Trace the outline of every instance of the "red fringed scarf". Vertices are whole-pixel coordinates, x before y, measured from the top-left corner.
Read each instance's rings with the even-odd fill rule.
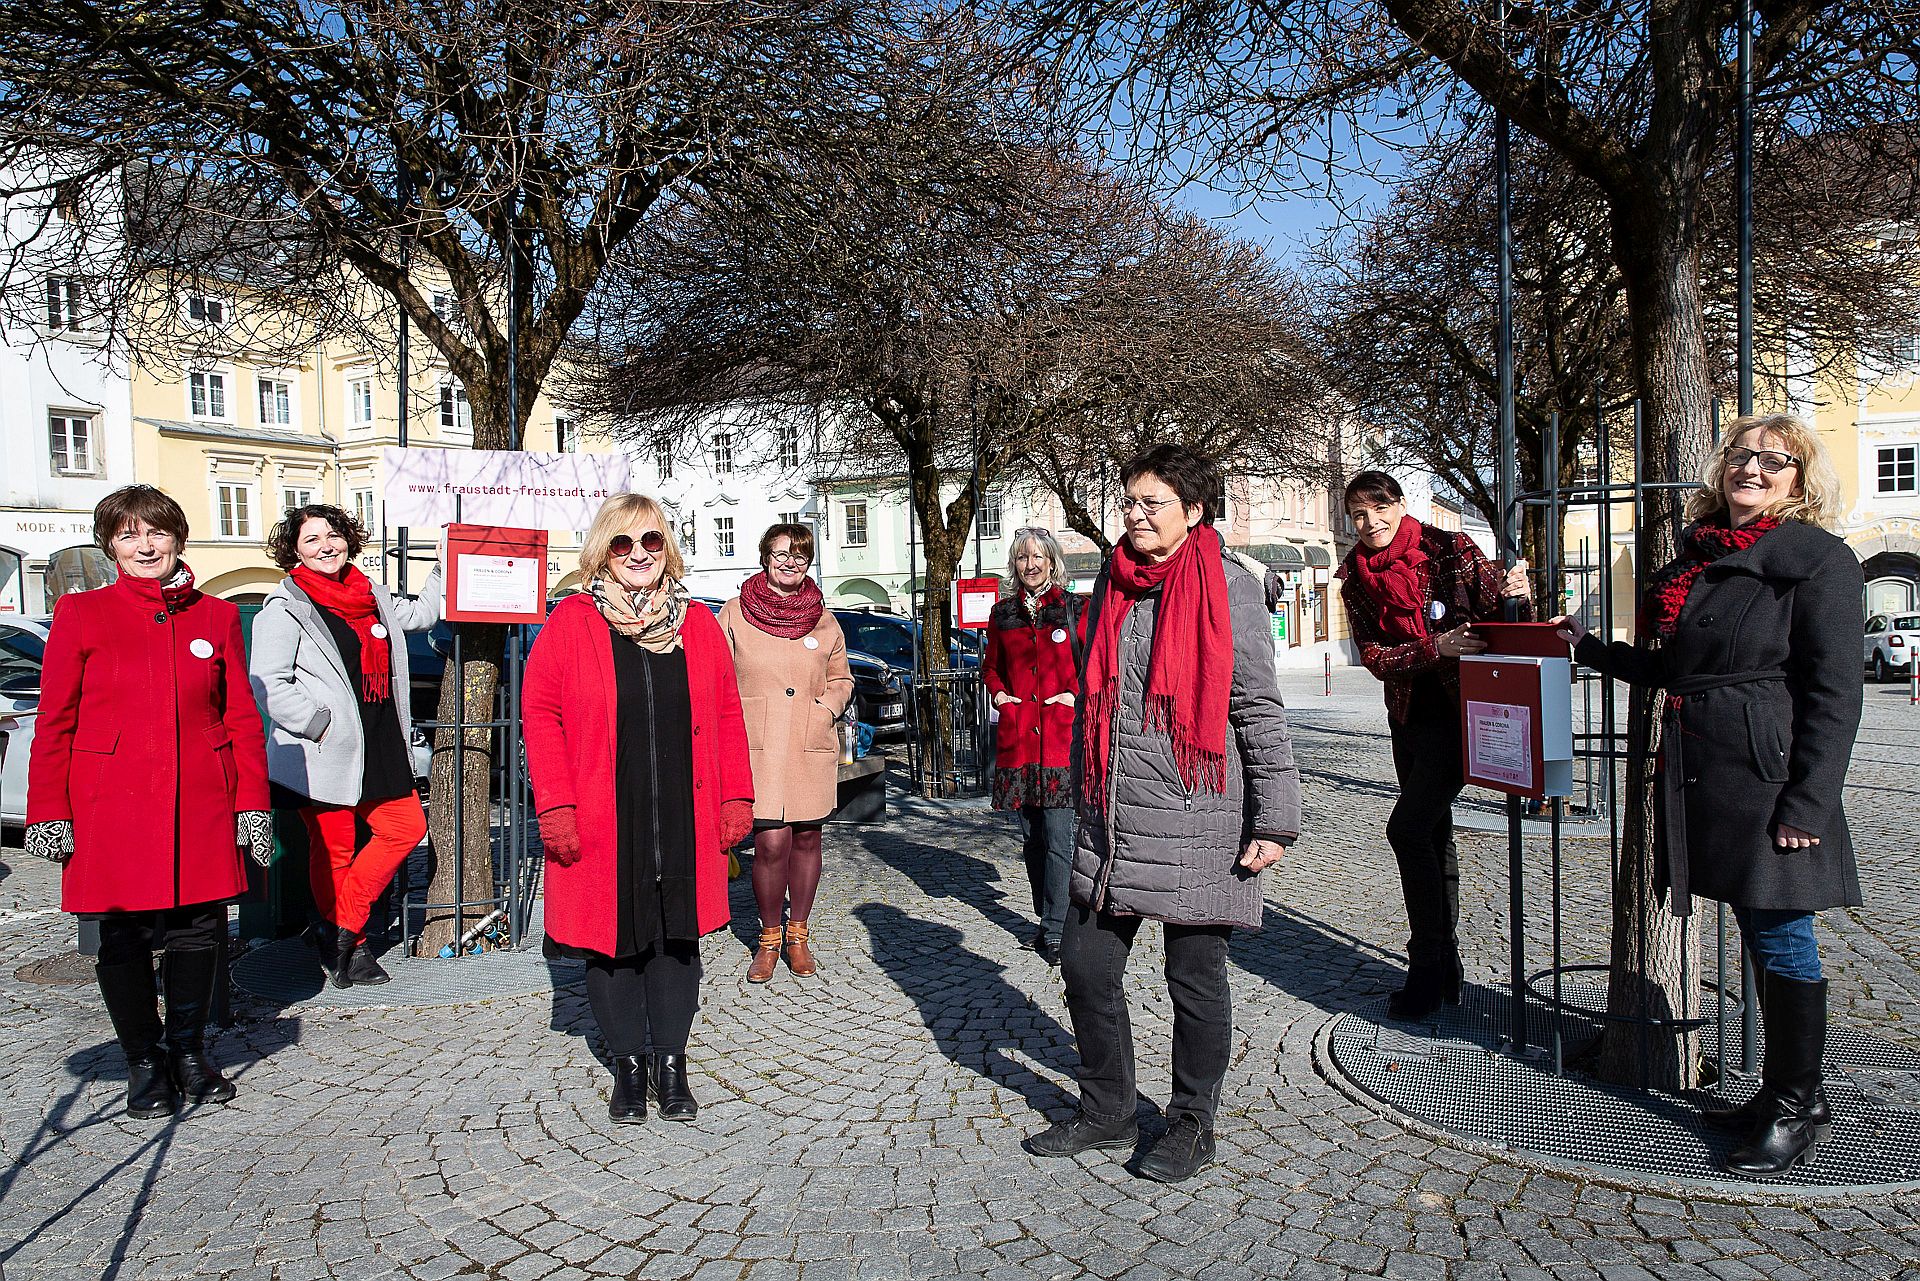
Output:
[[[796,593],[784,596],[774,591],[763,571],[750,577],[741,585],[740,596],[743,611],[755,627],[771,635],[785,639],[799,639],[809,634],[818,623],[824,607],[821,590],[812,578],[805,578]]]
[[[1117,721],[1120,659],[1118,646],[1125,618],[1145,593],[1157,585],[1161,588],[1143,709],[1144,727],[1168,733],[1182,781],[1191,790],[1224,791],[1228,700],[1235,657],[1221,540],[1211,525],[1194,526],[1180,548],[1164,562],[1146,563],[1124,539],[1114,550],[1085,669],[1087,758],[1083,772],[1084,797],[1089,804],[1105,810],[1113,724]]]
[[[358,567],[349,566],[340,579],[297,565],[290,571],[290,577],[316,604],[341,618],[354,632],[360,647],[361,702],[379,703],[391,697],[391,659],[386,635],[375,635],[372,629],[380,623],[376,602],[370,581]]]
[[[1759,538],[1779,525],[1779,520],[1771,516],[1760,517],[1737,529],[1728,527],[1726,514],[1722,511],[1684,530],[1680,556],[1655,574],[1645,597],[1643,626],[1663,639],[1670,639],[1676,630],[1678,619],[1693,585],[1708,565],[1729,554],[1751,547]]]
[[[1420,546],[1422,524],[1412,516],[1403,516],[1388,547],[1372,552],[1356,542],[1350,561],[1350,576],[1358,582],[1368,600],[1374,603],[1377,613],[1375,621],[1382,635],[1392,643],[1424,639],[1429,634],[1425,617],[1426,597],[1424,568],[1429,558]]]

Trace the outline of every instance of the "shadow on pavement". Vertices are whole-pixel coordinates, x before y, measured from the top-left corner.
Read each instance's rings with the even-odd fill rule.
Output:
[[[1007,906],[1009,896],[998,865],[955,849],[906,839],[896,831],[860,832],[861,844],[874,858],[909,877],[928,899],[955,899],[969,906],[1022,943],[1032,935],[1036,925],[1028,916]],[[1025,885],[1019,885],[1017,902],[1030,897]]]
[[[1344,1012],[1360,1001],[1400,986],[1405,974],[1397,956],[1377,944],[1290,909],[1281,909],[1267,902],[1260,931],[1236,930],[1229,944],[1229,958],[1235,965],[1295,998],[1331,1013]]]

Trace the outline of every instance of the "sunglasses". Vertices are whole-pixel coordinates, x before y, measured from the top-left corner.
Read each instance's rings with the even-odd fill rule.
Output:
[[[609,545],[609,555],[614,558],[624,558],[631,554],[635,546],[635,539],[628,535],[622,534],[611,538]],[[664,535],[656,530],[648,530],[643,532],[638,541],[639,546],[647,553],[658,554],[664,549],[665,543]]]

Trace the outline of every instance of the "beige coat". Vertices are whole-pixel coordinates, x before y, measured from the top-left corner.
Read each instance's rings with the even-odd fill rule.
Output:
[[[749,747],[754,787],[756,821],[816,823],[836,809],[837,796],[838,740],[835,723],[853,696],[853,685],[843,632],[831,612],[824,611],[809,636],[790,640],[772,636],[751,623],[737,597],[727,602],[717,617],[733,652]]]

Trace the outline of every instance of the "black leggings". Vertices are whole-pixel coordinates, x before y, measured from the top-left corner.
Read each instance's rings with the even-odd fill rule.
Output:
[[[99,916],[100,939],[97,965],[112,965],[131,962],[149,963],[152,950],[185,951],[213,949],[226,925],[225,903],[191,905],[162,910],[103,913]]]
[[[633,957],[613,958],[598,956],[589,959],[586,977],[588,1000],[611,1057],[629,1057],[648,1050],[684,1054],[698,1006],[698,987],[702,971],[697,943],[672,940]]]

